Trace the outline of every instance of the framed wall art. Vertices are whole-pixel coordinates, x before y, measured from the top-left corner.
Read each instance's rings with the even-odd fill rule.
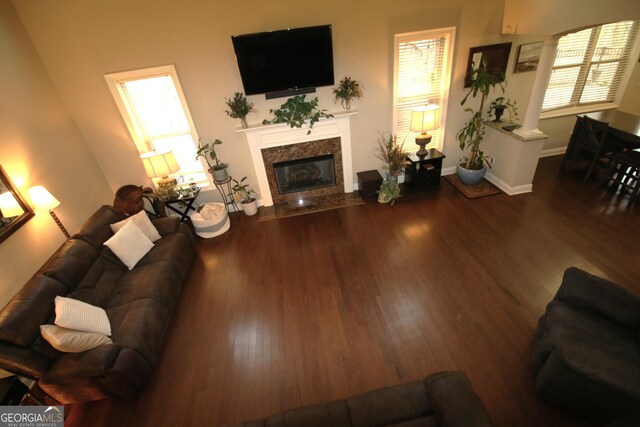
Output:
[[[535,42],[533,43],[523,44],[519,46],[518,53],[514,70],[514,73],[530,71],[536,71],[540,57],[540,55],[542,50],[543,42]]]
[[[512,44],[511,42],[507,43],[503,43],[470,48],[470,50],[467,71],[465,75],[465,88],[471,86],[471,82],[469,76],[473,68],[477,68],[486,62],[486,67],[490,70],[491,74],[501,76],[503,82],[506,71]]]

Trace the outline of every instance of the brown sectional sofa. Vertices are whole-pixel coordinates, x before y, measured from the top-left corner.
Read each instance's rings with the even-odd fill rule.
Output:
[[[489,427],[493,425],[485,409],[464,373],[460,371],[441,372],[430,375],[423,379],[376,390],[344,399],[293,409],[272,415],[265,419],[251,421],[239,424],[234,427],[357,427],[387,426],[404,427]]]
[[[103,243],[113,235],[109,225],[127,218],[111,206],[101,206],[74,236],[63,244],[0,313],[0,367],[17,374],[38,380],[40,387],[52,397],[62,403],[92,400],[134,394],[145,386],[159,354],[183,282],[189,270],[194,252],[194,235],[190,228],[175,217],[160,218],[152,222],[162,237],[131,271]],[[111,325],[113,343],[79,353],[60,353],[41,337],[39,325],[54,322],[54,298],[58,295],[67,296],[105,309]]]

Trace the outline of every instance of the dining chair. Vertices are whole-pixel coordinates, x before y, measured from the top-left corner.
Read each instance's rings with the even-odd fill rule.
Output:
[[[631,150],[617,153],[614,157],[608,172],[609,180],[609,185],[616,184],[624,191],[630,190],[630,202],[633,203],[640,191],[640,151]]]

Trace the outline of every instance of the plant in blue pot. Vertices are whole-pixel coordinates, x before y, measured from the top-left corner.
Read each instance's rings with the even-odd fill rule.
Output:
[[[496,86],[500,87],[503,93],[506,83],[503,72],[488,69],[484,59],[478,68],[473,67],[469,75],[471,83],[460,105],[464,105],[470,98],[474,99],[480,94],[480,104],[478,109],[467,108],[463,111],[471,114],[471,118],[457,134],[456,138],[459,143],[460,150],[467,151],[457,166],[457,175],[465,185],[473,185],[481,181],[486,173],[487,167],[491,167],[494,158],[485,155],[481,148],[485,133],[485,127],[483,113],[486,100],[490,92],[495,90]]]

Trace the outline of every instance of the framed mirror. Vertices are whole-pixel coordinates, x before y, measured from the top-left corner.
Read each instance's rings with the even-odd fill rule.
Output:
[[[0,164],[0,242],[4,241],[14,232],[34,216],[34,211],[19,192],[10,179]]]

